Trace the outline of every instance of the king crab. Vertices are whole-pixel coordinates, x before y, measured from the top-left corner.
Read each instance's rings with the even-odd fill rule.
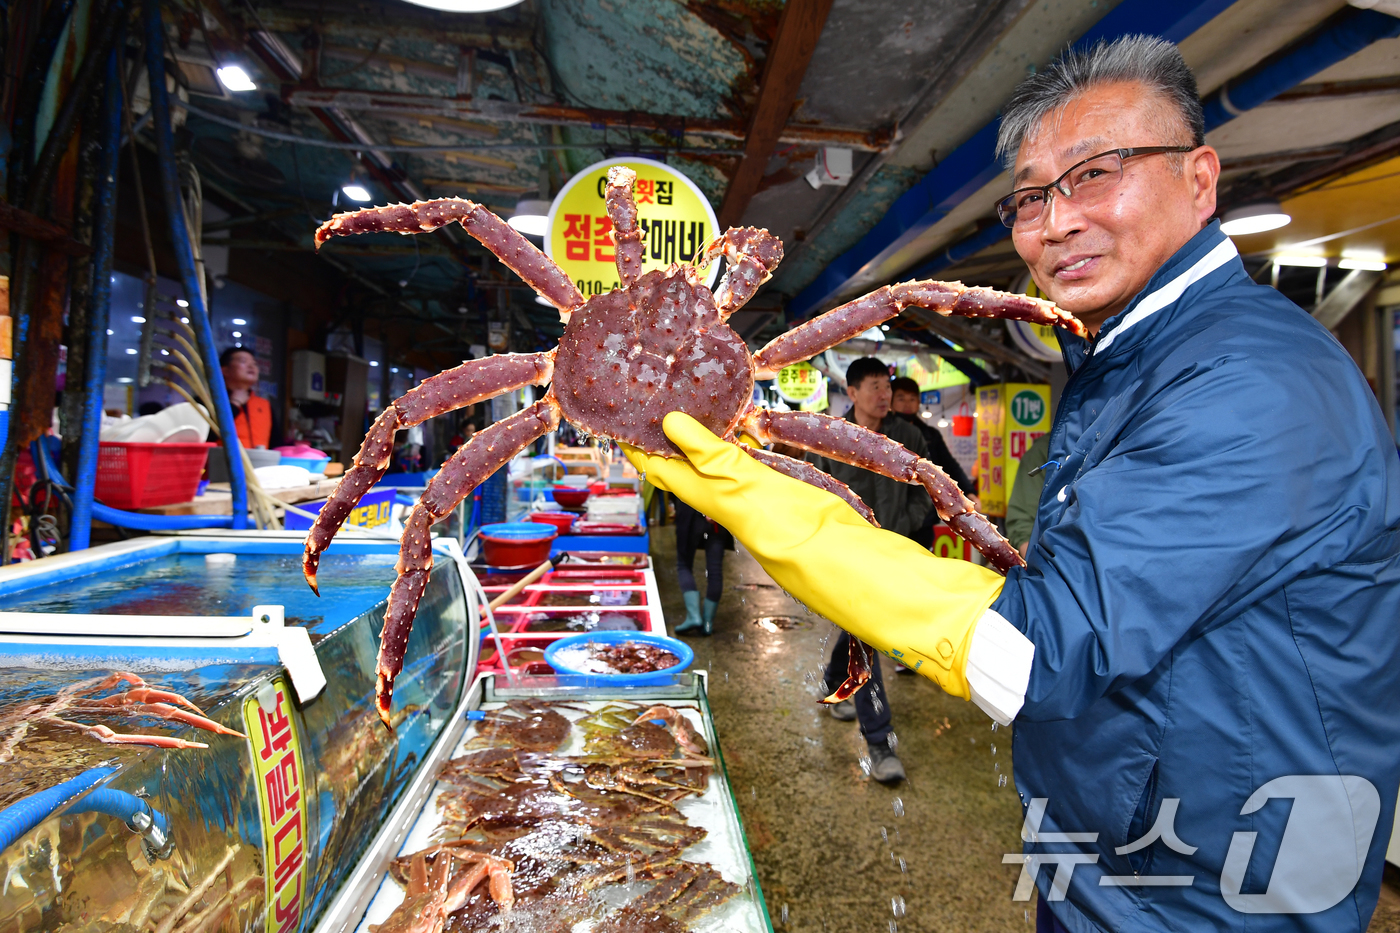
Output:
[[[940,518],[1003,572],[1025,561],[938,467],[877,432],[826,414],[769,411],[752,406],[753,385],[916,306],[948,315],[1012,318],[1087,333],[1081,322],[1047,301],[954,283],[914,281],[885,286],[783,333],[753,355],[726,322],[771,275],[783,255],[781,241],[762,229],[732,227],[706,245],[693,266],[685,263],[641,274],[644,251],[633,195],[634,171],[615,165],[609,170],[605,204],[615,230],[615,259],[622,288],[586,300],[561,269],[498,216],[470,201],[452,197],[338,214],[316,231],[317,247],[329,238],[371,232],[421,233],[457,222],[558,310],[566,328],[557,348],[541,353],[492,355],[434,375],[387,407],[371,426],[348,474],[315,520],[305,542],[304,573],[314,591],[319,557],[358,501],[388,469],[395,431],[527,385],[550,385],[542,400],[480,432],[450,458],[427,488],[405,523],[397,578],[391,590],[377,665],[377,708],[388,727],[393,685],[402,665],[411,625],[433,564],[429,528],[522,449],[567,420],[587,434],[610,438],[656,455],[682,456],[662,431],[662,418],[682,410],[729,442],[745,434],[762,444],[781,443],[927,488]],[[771,468],[840,496],[873,525],[875,515],[848,487],[801,460],[745,446],[744,451]],[[850,676],[825,702],[845,700],[869,679],[869,652],[851,650]],[[713,293],[701,282],[700,269],[722,256],[730,266]]]
[[[243,738],[243,734],[207,718],[201,709],[182,695],[150,686],[138,675],[128,672],[116,672],[104,678],[100,677],[74,683],[57,691],[53,696],[33,704],[16,706],[0,714],[0,729],[10,733],[0,744],[0,763],[9,761],[31,727],[40,722],[81,732],[104,744],[132,744],[174,749],[207,748],[206,744],[163,735],[117,733],[106,725],[74,722],[59,715],[75,713],[87,716],[103,713],[149,716],[193,726],[206,731]],[[126,684],[129,689],[100,699],[92,695],[121,685]]]

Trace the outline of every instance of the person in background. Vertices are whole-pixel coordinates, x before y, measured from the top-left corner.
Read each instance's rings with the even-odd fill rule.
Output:
[[[734,547],[732,536],[720,526],[673,495],[677,551],[677,572],[686,609],[686,620],[673,628],[676,634],[698,631],[707,637],[713,633],[713,621],[723,589],[723,552]],[[697,550],[704,549],[706,568],[706,593],[702,604],[693,570],[694,560]],[[665,509],[664,502],[661,507],[664,515]]]
[[[892,411],[902,419],[918,428],[925,441],[928,452],[927,458],[941,468],[959,487],[966,496],[973,497],[976,491],[974,483],[969,478],[961,465],[951,453],[941,432],[920,416],[920,404],[921,392],[916,381],[907,376],[894,379],[892,383]],[[933,527],[941,522],[935,510],[930,509],[922,525],[912,537],[918,543],[925,547],[932,547],[934,534]],[[899,669],[902,673],[905,669],[900,665]]]
[[[1012,490],[1007,506],[1006,521],[1007,539],[1026,557],[1034,526],[1034,521],[1045,479],[1043,468],[1048,459],[1049,433],[1040,436],[1028,447],[1020,460]]]
[[[268,400],[255,394],[260,375],[259,366],[252,352],[242,347],[229,347],[220,354],[220,364],[234,418],[236,431],[240,441],[245,447],[265,449],[270,447],[275,430],[273,409]]]
[[[931,499],[922,487],[899,482],[867,470],[811,454],[806,459],[851,488],[873,510],[880,527],[912,539],[925,524],[928,513],[933,512]],[[853,403],[847,419],[895,440],[922,458],[929,455],[922,433],[891,411],[892,391],[888,365],[875,358],[867,357],[854,360],[846,370],[847,392]],[[878,657],[871,656],[871,680],[850,699],[830,707],[833,718],[846,722],[857,718],[871,754],[871,776],[882,783],[896,783],[905,778],[904,766],[887,742],[892,731],[892,715]],[[825,671],[826,692],[834,691],[847,677],[851,638],[845,631],[839,632]]]

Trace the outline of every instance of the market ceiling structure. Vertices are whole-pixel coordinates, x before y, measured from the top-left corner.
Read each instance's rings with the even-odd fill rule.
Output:
[[[348,206],[337,192],[352,179],[368,188],[375,203],[448,194],[474,198],[507,217],[519,198],[549,198],[574,172],[607,155],[638,154],[666,160],[692,176],[726,222],[768,227],[788,245],[784,264],[737,325],[751,341],[891,280],[927,275],[1009,287],[1024,273],[990,207],[1009,185],[989,155],[999,107],[1019,80],[1072,44],[1146,31],[1178,41],[1217,117],[1209,137],[1225,161],[1221,209],[1267,194],[1283,199],[1295,222],[1287,228],[1238,241],[1261,261],[1296,244],[1359,227],[1355,233],[1302,247],[1336,259],[1348,250],[1400,257],[1400,216],[1392,217],[1399,176],[1400,104],[1400,19],[1337,0],[1182,0],[787,0],[533,0],[491,15],[439,13],[394,0],[177,0],[169,47],[188,86],[194,163],[230,217],[208,222],[205,235],[236,250],[310,253],[314,223]],[[547,345],[559,328],[551,313],[455,227],[434,236],[337,241],[322,257],[376,306],[435,322],[445,346],[481,340],[465,322],[502,314]],[[993,328],[920,319],[911,323],[1038,377],[1044,370],[1010,350]],[[851,183],[814,189],[804,178],[824,146],[854,150]],[[243,65],[259,88],[231,94],[214,77],[215,67]]]

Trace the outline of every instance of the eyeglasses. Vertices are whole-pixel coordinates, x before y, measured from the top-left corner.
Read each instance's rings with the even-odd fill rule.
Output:
[[[1122,180],[1124,159],[1142,155],[1191,152],[1194,146],[1148,146],[1150,147],[1119,148],[1092,156],[1072,166],[1051,184],[1017,189],[997,203],[996,210],[1003,225],[1009,228],[1034,224],[1043,217],[1053,191],[1057,191],[1067,199],[1079,202],[1088,202],[1112,190]]]

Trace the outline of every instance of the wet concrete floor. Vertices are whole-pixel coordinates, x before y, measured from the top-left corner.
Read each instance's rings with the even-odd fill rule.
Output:
[[[899,751],[909,779],[890,788],[868,779],[858,761],[865,746],[855,723],[836,722],[818,706],[815,682],[825,661],[824,644],[835,628],[809,614],[779,588],[743,550],[725,555],[725,585],[712,637],[684,637],[696,652],[696,666],[710,671],[710,700],[730,779],[736,793],[759,879],[776,933],[928,933],[1034,930],[1035,903],[1012,900],[1019,866],[1002,864],[1002,853],[1020,853],[1021,811],[1011,778],[1010,728],[992,729],[992,721],[974,705],[948,696],[920,675],[896,675],[890,662],[882,659]],[[652,550],[665,616],[672,627],[685,617],[675,570],[674,526],[652,527]],[[1387,885],[1368,933],[1400,933],[1400,894]],[[755,624],[764,616],[797,619],[796,628]],[[704,554],[696,559],[697,581],[704,590]]]

